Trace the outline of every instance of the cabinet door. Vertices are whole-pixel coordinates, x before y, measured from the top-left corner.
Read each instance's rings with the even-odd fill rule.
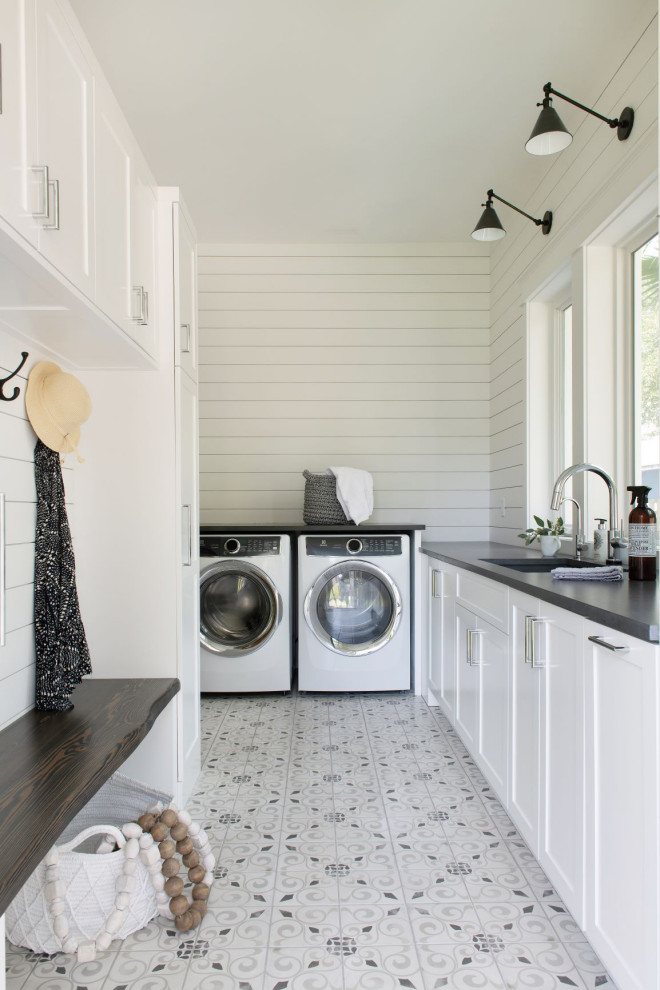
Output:
[[[542,771],[541,820],[539,860],[549,872],[557,889],[579,923],[583,923],[583,883],[584,861],[583,851],[584,763],[583,623],[580,616],[541,602],[541,641],[537,646],[542,652],[540,659],[542,665],[541,736]]]
[[[95,82],[95,150],[94,163],[95,175],[96,303],[122,329],[132,334],[131,311],[132,300],[131,295],[131,182],[133,141],[113,96],[101,81]]]
[[[508,762],[509,654],[509,636],[479,618],[478,627],[474,635],[476,656],[474,662],[478,663],[480,678],[479,728],[477,755],[483,770],[501,801],[506,805],[508,794]]]
[[[133,157],[131,207],[131,254],[132,258],[131,291],[131,336],[151,356],[156,356],[156,282],[157,202],[155,190],[145,166],[139,157]],[[170,237],[170,230],[163,233]]]
[[[541,668],[537,666],[539,653],[539,602],[523,594],[511,591],[511,655],[509,808],[511,814],[523,836],[533,852],[537,855],[539,842],[540,780],[541,765],[540,756],[540,728]]]
[[[586,934],[619,986],[641,990],[660,987],[658,952],[658,892],[660,885],[658,866],[658,647],[585,621],[586,678],[586,837],[587,873]],[[586,637],[597,636],[607,645],[600,645]]]
[[[480,686],[479,665],[475,662],[477,645],[474,633],[477,627],[477,617],[462,606],[455,603],[455,637],[457,661],[456,666],[456,726],[465,744],[473,754],[477,754],[479,725],[479,692]]]
[[[454,613],[455,575],[447,570],[432,568],[430,572],[429,607],[430,611],[429,650],[430,661],[429,668],[429,685],[444,711],[453,721],[455,716],[456,698],[456,661]]]
[[[92,140],[92,72],[55,0],[36,0],[36,56],[37,160],[32,163],[32,169],[42,169],[43,186],[35,212],[42,206],[47,215],[40,224],[38,249],[67,277],[89,297],[93,299],[92,234],[92,171],[91,162]]]
[[[25,77],[26,71],[26,51],[25,46],[26,32],[31,32],[34,28],[31,17],[32,9],[26,11],[24,0],[4,0],[0,5],[0,216],[16,230],[33,243],[37,242],[38,232],[37,221],[32,217],[30,196],[31,184],[31,175],[28,170],[28,143],[30,134]]]
[[[179,483],[180,543],[179,578],[179,626],[178,675],[181,682],[181,692],[177,695],[179,712],[178,753],[178,767],[184,801],[188,796],[199,772],[201,735],[200,724],[199,639],[199,537],[197,486],[198,458],[198,424],[196,387],[178,368],[175,373],[176,408],[177,468]]]
[[[183,368],[193,380],[197,380],[197,278],[196,237],[179,204],[173,203],[173,215],[175,256],[175,364]]]

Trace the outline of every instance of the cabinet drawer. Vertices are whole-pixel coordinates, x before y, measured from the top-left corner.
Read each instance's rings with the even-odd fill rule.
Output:
[[[508,633],[508,587],[486,579],[482,579],[468,572],[460,570],[457,573],[457,600],[482,616],[498,629]]]

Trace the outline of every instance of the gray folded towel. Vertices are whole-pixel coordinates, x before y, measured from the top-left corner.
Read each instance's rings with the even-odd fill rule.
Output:
[[[590,567],[582,567],[578,568],[570,567],[557,567],[550,572],[554,580],[571,580],[617,582],[623,580],[623,570],[621,566],[611,565],[612,566]]]

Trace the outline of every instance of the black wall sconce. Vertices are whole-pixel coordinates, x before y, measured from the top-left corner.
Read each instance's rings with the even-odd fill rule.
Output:
[[[492,200],[496,199],[532,221],[535,225],[540,226],[544,235],[548,235],[552,227],[553,215],[551,211],[546,211],[542,219],[537,219],[499,196],[490,188],[487,192],[487,201],[483,205],[485,209],[471,235],[473,239],[484,242],[496,241],[502,239],[506,233],[492,204]]]
[[[542,108],[535,126],[525,146],[528,152],[535,155],[547,155],[556,153],[566,148],[572,141],[572,135],[567,129],[552,105],[551,96],[556,96],[605,122],[612,128],[616,128],[618,139],[623,142],[630,136],[634,121],[634,110],[626,106],[617,119],[610,119],[554,89],[549,81],[543,88],[545,96],[542,102],[536,105]]]

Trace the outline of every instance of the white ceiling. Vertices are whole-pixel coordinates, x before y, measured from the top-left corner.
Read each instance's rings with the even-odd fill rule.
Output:
[[[600,94],[656,8],[651,0],[337,0],[87,0],[71,2],[160,184],[181,186],[202,242],[348,242],[457,241],[469,239],[488,186],[522,207],[554,159],[530,157],[522,148],[533,126],[544,82],[605,113],[620,111],[597,104]],[[559,100],[556,107],[571,131],[591,118]]]

